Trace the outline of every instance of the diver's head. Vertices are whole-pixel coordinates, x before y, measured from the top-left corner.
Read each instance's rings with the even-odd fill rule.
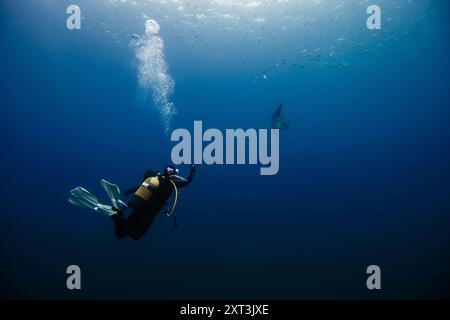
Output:
[[[167,165],[164,168],[164,172],[162,173],[166,176],[170,176],[175,175],[179,173],[179,170],[173,166]]]

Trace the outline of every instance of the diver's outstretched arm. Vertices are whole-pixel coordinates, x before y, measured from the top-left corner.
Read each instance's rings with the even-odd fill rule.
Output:
[[[189,185],[192,181],[194,176],[195,176],[196,168],[194,165],[191,165],[190,169],[190,173],[188,177],[187,178],[183,178],[183,177],[177,175],[173,176],[173,181],[177,187],[178,188],[183,188]]]

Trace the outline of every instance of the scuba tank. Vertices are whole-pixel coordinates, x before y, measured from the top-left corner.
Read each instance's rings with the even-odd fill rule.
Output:
[[[150,177],[144,180],[140,186],[134,194],[147,201],[151,201],[151,199],[154,193],[157,192],[161,185],[159,178],[159,175]],[[169,181],[174,192],[174,201],[171,207],[164,210],[164,214],[168,217],[173,216],[173,221],[175,228],[177,225],[176,217],[177,216],[173,215],[176,208],[177,203],[178,199],[178,189],[175,183],[169,177]]]
[[[160,185],[159,176],[153,176],[145,179],[134,194],[147,201],[150,201],[151,198],[154,192],[155,192],[159,189]]]

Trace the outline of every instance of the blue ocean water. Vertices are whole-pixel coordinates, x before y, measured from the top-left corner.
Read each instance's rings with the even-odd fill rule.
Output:
[[[69,1],[32,0],[26,1],[3,1],[0,5],[1,57],[0,64],[1,213],[1,296],[7,298],[292,298],[449,298],[450,236],[450,112],[449,107],[450,81],[448,5],[445,1],[417,0],[376,0],[382,11],[382,30],[367,30],[366,25],[368,1],[317,0],[193,1],[83,0]],[[280,172],[273,176],[261,176],[257,165],[199,165],[193,184],[181,192],[177,213],[179,226],[174,229],[171,220],[160,214],[146,236],[139,241],[116,239],[110,219],[90,210],[71,205],[67,200],[69,190],[81,184],[107,203],[107,198],[98,181],[103,178],[118,184],[123,190],[135,185],[147,168],[162,168],[170,159],[172,146],[160,110],[151,97],[142,103],[138,96],[150,92],[138,84],[140,70],[132,35],[143,37],[147,19],[157,20],[167,74],[173,79],[174,91],[166,95],[178,111],[169,119],[169,133],[176,128],[192,129],[194,120],[202,120],[205,128],[269,128],[271,114],[279,103],[284,103],[284,115],[290,120],[290,128],[280,133]],[[82,291],[71,291],[66,288],[66,266],[78,264],[82,271]],[[378,264],[382,271],[382,291],[366,290],[366,266]],[[81,30],[66,29],[66,7],[76,3],[81,9]]]

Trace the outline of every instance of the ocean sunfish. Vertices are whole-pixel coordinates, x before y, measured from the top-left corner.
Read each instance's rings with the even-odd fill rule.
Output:
[[[283,104],[280,104],[276,110],[272,115],[271,120],[273,130],[274,129],[287,129],[289,126],[289,121],[284,118],[281,114],[281,111],[283,107]]]

